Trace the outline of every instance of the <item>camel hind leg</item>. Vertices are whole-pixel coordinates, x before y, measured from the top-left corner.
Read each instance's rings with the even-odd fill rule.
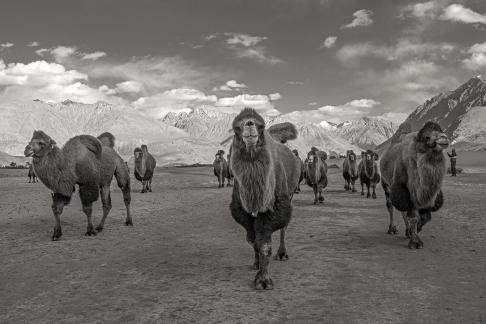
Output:
[[[96,232],[100,232],[103,230],[105,221],[112,207],[111,199],[110,186],[109,184],[104,184],[100,189],[100,194],[102,203],[103,215],[101,220],[99,224],[96,228]]]
[[[148,181],[148,183],[147,188],[148,192],[152,192],[152,179],[151,177]]]
[[[274,256],[275,260],[285,261],[289,259],[289,257],[286,250],[285,241],[285,236],[286,230],[288,225],[280,229],[280,245],[276,255]]]
[[[115,172],[115,176],[117,183],[118,187],[121,189],[123,196],[124,203],[126,208],[126,214],[125,226],[133,226],[130,207],[131,201],[131,188],[130,177],[125,168],[121,169],[117,169]]]
[[[87,236],[92,236],[96,235],[92,221],[92,208],[93,202],[97,200],[99,196],[99,187],[95,184],[83,184],[79,186],[79,191],[82,204],[83,211],[86,215],[88,224],[87,226],[87,230],[85,234]]]
[[[60,221],[60,217],[63,211],[64,206],[68,204],[70,200],[70,197],[67,197],[56,193],[52,195],[52,209],[54,214],[55,220],[55,226],[53,231],[52,240],[53,241],[55,241],[59,240],[62,235],[62,230]]]
[[[375,199],[377,198],[376,193],[376,184],[372,184],[372,198]]]
[[[389,215],[389,221],[390,221],[387,233],[390,234],[397,234],[398,232],[396,225],[394,223],[394,208],[390,198],[390,193],[389,188],[386,184],[382,182],[382,186],[384,190],[385,193],[386,205]]]

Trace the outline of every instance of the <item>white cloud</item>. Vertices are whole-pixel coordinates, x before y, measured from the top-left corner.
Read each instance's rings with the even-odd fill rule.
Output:
[[[409,115],[410,114],[406,113],[388,112],[385,113],[380,116],[382,117],[398,125],[399,125],[405,121],[405,120]]]
[[[224,85],[221,85],[218,89],[218,87],[213,90],[231,91],[241,89],[249,87],[245,84],[241,83],[239,83],[235,80],[229,80],[231,81],[227,81]]]
[[[217,102],[214,105],[219,108],[229,112],[238,112],[245,107],[251,107],[260,112],[267,115],[277,115],[280,113],[274,106],[270,97],[270,96],[258,94],[254,95],[250,94],[244,94],[231,97],[227,97],[219,98]]]
[[[311,106],[316,106],[319,104],[316,102],[309,102],[308,105]]]
[[[301,81],[294,81],[290,80],[292,81],[287,81],[287,84],[292,85],[302,85],[305,83]]]
[[[82,53],[81,61],[82,60],[98,60],[98,59],[107,55],[105,52],[99,51],[95,51],[97,52],[89,53]]]
[[[377,105],[381,104],[381,103],[372,99],[356,99],[347,103],[346,105],[353,107],[362,108],[371,108]]]
[[[217,34],[210,34],[205,36],[202,38],[206,41],[209,41],[213,39],[217,38]]]
[[[446,4],[446,0],[434,0],[426,2],[411,4],[408,5],[403,8],[400,17],[412,17],[425,19],[430,18],[436,18],[441,11],[442,11]]]
[[[268,95],[270,100],[272,101],[276,101],[281,99],[282,97],[280,93],[273,93]]]
[[[326,38],[323,43],[320,47],[320,49],[325,48],[329,48],[327,49],[334,47],[336,43],[337,39],[337,37],[335,36],[330,36]]]
[[[346,45],[340,48],[336,54],[338,59],[344,63],[355,63],[362,58],[371,57],[393,61],[408,59],[412,58],[443,59],[455,49],[455,46],[449,43],[443,43],[421,42],[417,40],[401,39],[395,45],[389,46],[379,45],[369,42]]]
[[[269,64],[274,65],[282,62],[282,60],[274,56],[267,54],[267,49],[263,46],[259,44],[268,38],[267,37],[261,36],[254,36],[246,34],[238,33],[225,33],[225,35],[230,37],[226,41],[226,43],[231,50],[233,50],[234,54],[237,58],[246,58],[254,60],[260,63]]]
[[[26,45],[29,47],[37,47],[39,46],[39,42],[37,41],[33,41],[29,43]]]
[[[0,46],[0,50],[12,47],[14,46],[14,44],[9,42],[5,42],[7,43],[1,43]]]
[[[126,81],[119,83],[116,84],[117,89],[121,92],[128,93],[137,93],[142,92],[143,88],[143,86],[140,82],[134,81],[128,80],[130,81]]]
[[[465,23],[468,24],[480,23],[481,24],[486,24],[486,14],[481,14],[474,11],[469,8],[467,8],[460,4],[452,4],[445,8],[443,14],[439,18],[439,19]]]
[[[57,62],[61,62],[62,61],[66,58],[76,53],[76,51],[77,51],[75,47],[67,46],[58,46],[51,49],[50,48],[50,52],[54,57]]]
[[[370,10],[364,9],[362,9],[353,13],[354,19],[349,23],[345,25],[341,26],[341,29],[349,28],[362,27],[368,26],[372,24],[373,20],[370,16],[374,13]]]
[[[467,53],[469,53],[472,55],[470,57],[465,59],[462,61],[464,66],[468,69],[473,70],[480,70],[486,68],[486,42],[484,43],[479,43],[472,46],[468,49]]]
[[[35,53],[40,56],[43,56],[44,54],[45,53],[49,51],[49,50],[45,48],[43,48],[36,50]]]

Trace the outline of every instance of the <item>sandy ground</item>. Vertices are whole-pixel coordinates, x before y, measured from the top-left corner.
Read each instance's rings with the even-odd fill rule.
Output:
[[[133,193],[134,227],[124,227],[124,209],[120,192],[116,187],[112,195],[114,207],[102,233],[95,237],[84,237],[86,222],[77,196],[65,210],[62,220],[64,237],[58,242],[49,241],[54,223],[50,208],[50,193],[43,185],[26,183],[25,170],[0,170],[0,323],[122,323],[126,322],[153,323],[417,323],[486,323],[486,174],[463,174],[456,178],[446,177],[444,190],[447,200],[442,210],[434,215],[421,236],[426,245],[423,250],[409,250],[403,234],[403,221],[399,222],[399,236],[386,235],[388,220],[381,187],[375,200],[344,192],[339,170],[331,169],[330,186],[325,191],[325,205],[315,206],[309,187],[294,199],[294,215],[287,234],[287,243],[290,260],[285,262],[272,261],[270,268],[275,287],[273,291],[256,291],[251,287],[255,273],[251,268],[254,250],[246,243],[244,230],[231,218],[228,207],[231,188],[217,189],[216,179],[208,167],[159,169],[155,177],[153,194]],[[100,219],[101,209],[98,201],[94,218]],[[278,246],[278,235],[274,233],[274,252]],[[139,189],[139,183],[133,183],[134,191]]]

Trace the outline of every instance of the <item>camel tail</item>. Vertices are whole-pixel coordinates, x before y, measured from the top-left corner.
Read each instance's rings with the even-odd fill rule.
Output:
[[[106,147],[114,148],[115,143],[115,139],[114,135],[108,132],[105,132],[98,136],[98,138],[103,146],[108,146]]]
[[[80,142],[90,151],[94,153],[94,154],[97,159],[101,159],[102,149],[102,145],[100,141],[94,137],[93,136],[85,135],[80,135],[79,138]]]
[[[269,133],[272,137],[275,140],[282,143],[286,143],[287,141],[296,139],[298,133],[296,128],[295,125],[289,122],[285,122],[283,123],[275,124],[269,127],[268,130]]]

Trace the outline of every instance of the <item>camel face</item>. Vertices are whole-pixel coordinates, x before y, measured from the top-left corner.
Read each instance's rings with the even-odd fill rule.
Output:
[[[242,129],[241,136],[243,141],[248,149],[252,149],[252,148],[256,147],[259,141],[261,131],[263,131],[264,125],[260,125],[255,118],[251,118],[244,119],[241,123],[241,131]]]
[[[27,146],[25,147],[24,154],[26,157],[30,157],[36,155],[38,155],[45,150],[49,149],[53,145],[55,144],[55,141],[51,139],[48,135],[41,131],[35,131],[31,140]]]
[[[440,152],[448,147],[449,143],[448,137],[441,129],[440,125],[434,122],[427,122],[417,134],[417,142],[421,143],[423,147],[422,150],[432,149],[433,151]]]

